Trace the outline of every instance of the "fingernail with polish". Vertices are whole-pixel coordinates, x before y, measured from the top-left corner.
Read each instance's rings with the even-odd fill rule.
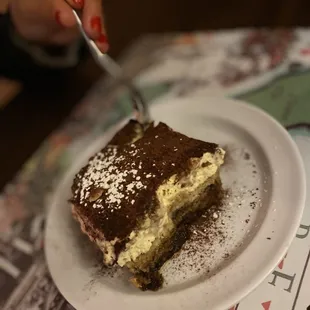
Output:
[[[96,17],[92,17],[90,22],[91,28],[97,32],[98,33],[100,33],[102,29],[100,28],[102,28],[101,25],[101,18],[98,16],[94,16]]]
[[[100,37],[98,38],[98,42],[103,43],[109,44],[108,43],[108,42],[107,38],[105,34],[100,34]]]
[[[84,5],[84,0],[73,0],[76,5],[80,8],[82,8]]]
[[[56,11],[55,14],[55,18],[56,22],[60,25],[62,25],[60,18],[60,11]]]

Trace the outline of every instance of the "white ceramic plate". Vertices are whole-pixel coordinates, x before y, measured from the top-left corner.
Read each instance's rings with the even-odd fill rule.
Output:
[[[86,163],[88,158],[105,145],[118,128],[120,124],[95,141],[90,141],[89,145],[77,157],[53,197],[47,221],[45,247],[47,261],[52,277],[63,296],[77,309],[89,310],[106,308],[134,310],[139,309],[154,310],[193,309],[197,310],[226,309],[235,304],[255,288],[273,269],[286,253],[300,222],[305,200],[305,179],[301,158],[294,143],[286,131],[274,120],[263,112],[246,104],[231,100],[220,98],[197,97],[188,99],[172,99],[154,104],[150,110],[154,119],[166,122],[173,128],[193,137],[218,143],[227,149],[226,163],[222,169],[221,176],[225,188],[229,189],[224,205],[224,210],[217,219],[215,231],[221,230],[220,239],[216,233],[212,237],[212,245],[206,242],[200,245],[200,253],[190,255],[186,249],[164,266],[165,287],[157,292],[141,292],[128,284],[126,272],[118,270],[112,274],[101,271],[94,248],[80,232],[78,225],[72,219],[67,201],[70,196],[70,187],[75,173]],[[186,248],[191,249],[190,240]]]

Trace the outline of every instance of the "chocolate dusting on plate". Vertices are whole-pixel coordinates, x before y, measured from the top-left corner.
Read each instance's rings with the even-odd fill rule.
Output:
[[[225,222],[222,221],[223,213],[225,212],[225,208],[227,197],[229,196],[230,190],[221,188],[217,202],[212,205],[212,207],[205,209],[191,226],[191,237],[184,246],[183,249],[186,254],[188,267],[197,272],[204,270],[207,274],[209,271],[209,267],[205,256],[212,256],[215,250],[215,245],[218,244],[224,243],[226,238],[225,229]],[[226,253],[224,258],[230,257],[228,253]],[[185,268],[182,265],[177,268]]]

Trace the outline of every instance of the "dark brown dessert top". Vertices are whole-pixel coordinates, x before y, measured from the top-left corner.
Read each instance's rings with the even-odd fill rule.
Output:
[[[71,200],[81,214],[85,216],[94,228],[102,232],[107,240],[112,240],[116,238],[123,240],[132,232],[143,219],[145,215],[153,211],[157,204],[156,197],[156,189],[174,174],[180,175],[188,169],[191,158],[200,158],[205,152],[215,153],[218,145],[190,138],[173,130],[161,122],[156,126],[151,125],[138,140],[132,142],[139,131],[140,126],[136,121],[131,121],[120,131],[116,135],[106,147],[89,160],[88,164],[76,175],[72,188],[73,196]]]

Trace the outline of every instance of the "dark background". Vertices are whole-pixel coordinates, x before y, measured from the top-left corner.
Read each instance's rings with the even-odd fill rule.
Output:
[[[111,47],[110,54],[117,58],[126,47],[135,39],[144,34],[152,32],[160,32],[191,31],[207,29],[217,29],[243,27],[283,27],[310,26],[310,0],[215,0],[104,0],[104,7],[109,39]],[[38,147],[45,137],[49,134],[59,125],[94,82],[98,79],[101,73],[92,60],[89,58],[71,72],[64,83],[53,83],[43,88],[39,87],[34,90],[24,89],[10,104],[0,111],[0,189],[12,178],[26,160]]]
[[[111,45],[111,54],[118,55],[127,44],[141,34],[152,32],[183,31],[190,31],[202,29],[213,29],[243,27],[277,27],[310,26],[310,0],[132,0],[128,1],[120,0],[104,0],[104,7],[109,37]]]

